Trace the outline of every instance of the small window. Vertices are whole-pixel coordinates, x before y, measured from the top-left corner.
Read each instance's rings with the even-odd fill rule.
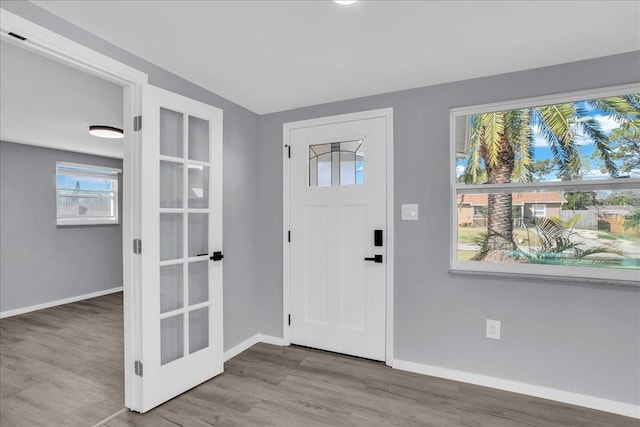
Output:
[[[309,187],[345,186],[354,185],[363,185],[364,171],[364,163],[363,140],[350,141],[313,145],[309,146]]]
[[[117,169],[88,165],[57,162],[56,167],[57,225],[85,225],[108,224],[118,224],[118,175],[121,171]]]
[[[535,218],[542,218],[546,217],[546,205],[542,204],[536,204],[532,205],[532,216]]]
[[[486,217],[486,207],[484,206],[473,206],[473,216],[477,218],[477,217],[482,218]]]

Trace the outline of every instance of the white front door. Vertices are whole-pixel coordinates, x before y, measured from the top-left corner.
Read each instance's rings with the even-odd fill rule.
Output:
[[[222,250],[222,110],[149,85],[143,91],[143,120],[141,158],[141,270],[142,284],[140,292],[142,348],[141,364],[135,364],[141,383],[141,412],[145,412],[222,372],[223,368],[222,291],[222,263],[214,253]]]
[[[338,117],[330,124],[315,125],[313,121],[285,124],[285,130],[291,154],[289,162],[290,226],[289,260],[290,296],[290,325],[289,334],[291,343],[378,360],[385,360],[386,312],[387,220],[387,162],[388,115],[361,119],[342,119]]]

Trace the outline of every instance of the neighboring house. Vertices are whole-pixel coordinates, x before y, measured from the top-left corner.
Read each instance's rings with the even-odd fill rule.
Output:
[[[535,218],[550,217],[559,217],[562,206],[567,201],[559,192],[527,192],[523,193],[513,193],[513,197],[512,201],[514,226],[523,226],[524,224],[532,222]],[[488,194],[466,194],[462,196],[458,196],[457,207],[458,205],[458,226],[463,225],[481,227],[487,226],[488,198]]]

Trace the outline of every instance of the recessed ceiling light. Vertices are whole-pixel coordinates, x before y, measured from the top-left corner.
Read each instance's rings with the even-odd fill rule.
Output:
[[[335,0],[333,1],[339,5],[344,6],[346,6],[351,5],[357,2],[357,0]]]
[[[92,135],[103,138],[107,138],[114,139],[123,138],[123,130],[118,128],[113,127],[104,125],[93,125],[89,127],[89,133]]]

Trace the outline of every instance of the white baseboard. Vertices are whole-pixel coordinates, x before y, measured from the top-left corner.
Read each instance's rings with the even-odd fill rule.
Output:
[[[265,343],[279,346],[283,346],[283,339],[258,333],[254,335],[230,349],[224,352],[224,360],[225,362],[241,353],[256,344],[261,342]]]
[[[246,340],[238,344],[232,348],[224,352],[224,360],[225,362],[241,353],[254,345],[259,342],[259,334],[255,334]]]
[[[16,309],[0,312],[0,319],[27,313],[56,306],[67,304],[84,300],[102,296],[109,294],[123,291],[123,286],[117,287],[72,297],[58,300]]]
[[[640,419],[640,406],[622,402],[560,390],[488,376],[410,362],[394,359],[392,368],[406,371],[473,384],[555,401],[584,407],[630,417]]]
[[[284,340],[281,338],[271,336],[262,334],[258,334],[258,341],[264,343],[279,346],[284,346]]]

